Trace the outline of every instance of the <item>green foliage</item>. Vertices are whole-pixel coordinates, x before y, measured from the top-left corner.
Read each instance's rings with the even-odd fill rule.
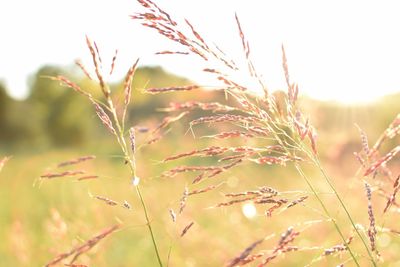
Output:
[[[18,149],[25,150],[40,150],[50,147],[79,147],[96,145],[99,139],[103,138],[106,133],[98,120],[93,119],[93,107],[87,99],[81,97],[69,88],[60,87],[58,83],[48,78],[60,75],[64,75],[95,95],[101,93],[96,83],[85,77],[76,75],[74,69],[61,68],[56,66],[44,66],[33,75],[30,80],[30,93],[27,99],[23,101],[17,101],[8,96],[5,86],[0,84],[0,144],[3,149],[12,150]],[[166,105],[172,99],[167,97],[151,97],[141,92],[143,88],[190,84],[189,80],[171,74],[158,67],[144,67],[137,70],[133,83],[133,91],[132,98],[135,103],[134,107],[129,110],[132,119],[149,117],[156,108]],[[111,86],[113,90],[120,90],[122,96],[123,80]]]
[[[7,95],[5,87],[2,85],[0,85],[0,138],[1,150],[8,150],[14,147],[18,146],[22,147],[26,145],[26,140],[30,140],[34,134],[35,125],[31,123],[30,119],[26,119],[28,115],[32,115],[29,111],[29,106],[24,104],[23,102],[17,101],[13,99]],[[32,116],[28,117],[32,119]]]
[[[87,100],[81,97],[68,88],[60,87],[58,83],[46,78],[50,76],[64,75],[68,77],[93,95],[97,96],[101,93],[96,82],[90,80],[79,74],[75,68],[63,68],[55,66],[44,66],[31,77],[30,84],[30,94],[26,100],[22,101],[15,100],[8,96],[5,85],[0,84],[0,144],[3,150],[36,150],[51,147],[89,147],[96,144],[99,139],[106,140],[105,136],[107,134],[98,120],[93,120],[93,107]],[[312,114],[312,123],[319,129],[319,133],[330,147],[335,143],[346,143],[348,148],[359,143],[358,131],[354,126],[355,121],[369,134],[370,139],[376,139],[380,133],[377,129],[382,129],[388,125],[398,110],[392,109],[400,100],[400,93],[381,98],[375,103],[364,105],[343,105],[339,103],[323,102],[310,99],[302,99],[302,105],[308,114]],[[141,67],[136,72],[133,80],[132,103],[128,112],[128,126],[155,116],[154,111],[161,107],[167,106],[170,101],[185,101],[192,98],[201,101],[208,101],[210,97],[204,90],[200,95],[182,94],[174,96],[170,94],[152,95],[143,93],[143,89],[155,87],[181,86],[191,84],[189,80],[169,73],[159,67]],[[119,101],[123,100],[123,78],[120,82],[111,85],[113,91],[119,91],[121,96]],[[223,98],[223,93],[215,100],[215,93],[213,101]],[[158,117],[163,117],[164,113],[158,113]],[[374,121],[374,127],[370,126],[370,121]],[[198,116],[195,111],[192,116]]]
[[[56,83],[49,79],[50,76],[65,75],[71,75],[64,70],[53,66],[44,66],[32,77],[31,84],[31,94],[24,103],[30,110],[30,118],[24,120],[35,133],[32,139],[33,146],[60,146],[83,145],[89,138],[93,124],[91,121],[89,106],[72,92],[66,88],[62,88]]]

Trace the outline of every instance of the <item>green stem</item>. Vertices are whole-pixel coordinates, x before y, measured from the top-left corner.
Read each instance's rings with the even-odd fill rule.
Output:
[[[367,251],[373,266],[377,266],[375,262],[368,246],[358,230],[346,206],[329,178],[322,167],[316,155],[308,151],[303,145],[301,141],[298,143],[275,123],[274,120],[267,120],[266,125],[274,136],[275,140],[290,154],[292,154],[288,147],[286,142],[281,138],[277,132],[280,132],[290,140],[297,144],[300,149],[306,153],[309,158],[313,160],[314,163],[319,169],[328,184],[333,191],[336,197],[340,203],[351,223],[353,228],[361,239]],[[335,219],[331,217],[330,213],[328,209],[322,200],[319,196],[314,187],[297,162],[295,162],[295,166],[297,170],[302,177],[304,179],[322,207],[325,213],[332,221],[337,231],[343,240],[345,245],[356,265],[360,266],[356,258],[348,244]],[[253,111],[254,115],[260,117],[261,121],[265,118],[258,116],[260,115]],[[240,100],[239,96],[234,95],[234,96]],[[296,149],[296,146],[292,147]]]
[[[363,244],[366,249],[371,261],[373,265],[373,266],[377,266],[375,261],[374,260],[371,252],[366,242],[357,228],[346,206],[331,181],[331,180],[322,167],[320,162],[317,156],[314,156],[314,161],[323,176],[330,187],[333,191],[336,197],[340,203],[347,216],[351,223],[353,228],[362,241]]]
[[[303,143],[298,143],[295,141],[302,149],[314,163],[318,168],[327,183],[334,193],[336,197],[340,203],[348,218],[351,223],[354,230],[358,235],[367,251],[373,266],[377,266],[375,261],[369,248],[365,240],[356,226],[354,221],[342,199],[337,191],[328,175],[327,175],[320,162],[318,156],[311,153],[304,147]],[[331,216],[327,214],[327,210],[322,201],[312,187],[311,183],[305,175],[301,170],[300,166],[296,162],[296,168],[305,180],[314,193],[317,198],[328,216]],[[341,236],[343,237],[338,226],[334,220],[335,227],[338,231]],[[350,249],[350,247],[346,245],[352,257],[356,261]]]
[[[131,171],[131,175],[136,178],[136,165],[135,160],[133,154],[133,159],[131,159],[129,154],[127,145],[124,137],[124,133],[118,118],[116,110],[110,97],[108,97],[107,102],[114,121],[116,125],[118,133],[116,137],[119,144],[124,155],[126,161],[129,162],[129,166]],[[135,187],[141,203],[145,217],[148,230],[149,230],[153,245],[157,258],[160,267],[164,267],[163,266],[155,238],[149,217],[145,201],[142,195],[138,184]]]
[[[297,162],[295,162],[295,168],[306,182],[308,186],[312,191],[314,195],[315,196],[322,207],[325,213],[332,221],[336,230],[339,234],[343,240],[344,244],[349,252],[354,261],[357,266],[360,266],[353,252],[349,246],[346,241],[347,241],[335,219],[331,216],[329,211],[326,206],[322,200],[319,196],[314,187]],[[280,136],[273,129],[271,125],[267,124],[268,128],[272,128],[271,131],[278,142],[288,153],[292,153],[288,150],[287,146],[284,145],[282,140]],[[299,147],[303,148],[303,152],[304,151],[308,154],[306,149],[301,145]],[[273,126],[279,128],[273,122],[272,123]],[[336,193],[336,197],[338,197],[337,191],[335,190],[333,191]],[[374,264],[376,267],[375,263],[372,258],[371,259]],[[321,171],[322,167],[323,166],[319,165]],[[331,185],[330,183],[331,187],[333,187],[332,183]]]
[[[312,191],[314,195],[315,196],[322,207],[326,215],[330,218],[333,223],[336,230],[339,234],[343,240],[344,244],[349,252],[354,261],[357,266],[360,266],[356,258],[348,244],[346,239],[339,227],[335,219],[331,217],[330,213],[326,206],[322,200],[319,196],[314,187],[297,162],[296,164],[295,162],[295,168],[306,182],[309,187]]]
[[[137,193],[140,199],[147,223],[146,224],[150,233],[153,245],[154,246],[158,262],[160,266],[161,267],[163,266],[160,255],[158,250],[157,245],[153,231],[152,227],[151,226],[147,211],[146,205],[141,193],[139,186],[138,184],[137,186],[135,186]]]

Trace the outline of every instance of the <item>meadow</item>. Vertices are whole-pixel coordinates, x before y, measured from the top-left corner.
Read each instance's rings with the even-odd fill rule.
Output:
[[[215,61],[215,68],[207,67],[202,69],[222,84],[214,90],[196,85],[187,80],[175,80],[180,84],[154,85],[142,80],[140,89],[135,88],[135,76],[140,71],[136,60],[120,85],[109,85],[104,78],[104,68],[113,73],[115,56],[110,67],[102,66],[102,55],[94,41],[87,37],[86,42],[93,60],[91,68],[77,63],[85,78],[77,81],[63,74],[43,75],[47,83],[79,98],[85,106],[80,112],[98,126],[88,146],[50,146],[32,151],[20,144],[15,152],[9,150],[0,159],[0,235],[4,238],[0,244],[0,266],[9,266],[319,266],[398,266],[400,245],[398,224],[399,210],[396,195],[400,187],[399,151],[400,116],[398,104],[399,95],[388,96],[368,105],[346,105],[316,101],[302,96],[298,86],[290,77],[288,60],[282,45],[282,70],[288,87],[281,91],[269,91],[252,64],[250,49],[238,17],[236,22],[245,60],[244,68],[258,91],[240,82],[234,74],[240,69],[222,51],[205,41],[189,22],[185,21],[186,33],[170,15],[151,1],[139,0],[144,12],[133,15],[133,19],[182,46],[183,51],[163,51],[159,53],[175,56],[193,56],[206,62]],[[52,130],[56,136],[75,141],[73,127],[71,132]]]
[[[42,266],[61,253],[65,253],[111,226],[120,225],[119,229],[86,253],[79,257],[77,263],[89,266],[155,266],[157,263],[137,196],[130,180],[130,175],[113,147],[114,143],[105,142],[106,148],[87,150],[60,150],[48,151],[38,154],[13,155],[6,163],[0,175],[1,203],[1,234],[3,238],[0,249],[2,266]],[[343,262],[348,266],[353,266],[345,250],[319,259],[325,250],[342,243],[320,210],[318,203],[311,197],[304,203],[286,210],[282,209],[270,216],[264,214],[268,206],[256,205],[256,214],[246,214],[243,208],[252,201],[232,206],[214,208],[216,204],[227,201],[223,194],[253,190],[263,186],[275,188],[291,199],[310,194],[310,190],[293,167],[261,166],[250,163],[228,171],[217,178],[192,186],[193,175],[185,174],[174,177],[162,177],[161,174],[174,166],[160,162],[167,156],[180,153],[183,146],[193,147],[193,142],[206,146],[209,141],[200,141],[189,135],[177,137],[188,129],[179,124],[173,127],[178,136],[168,136],[157,143],[144,149],[138,156],[138,168],[150,216],[162,259],[169,262],[169,266],[222,266],[256,240],[266,238],[260,250],[268,249],[274,246],[281,233],[291,225],[302,231],[294,244],[304,251],[294,251],[271,262],[276,266],[335,266]],[[369,225],[367,202],[362,180],[354,176],[359,164],[350,151],[340,151],[343,146],[354,146],[350,142],[345,144],[333,139],[327,132],[320,137],[333,142],[321,145],[327,147],[323,162],[333,179],[336,188],[341,193],[357,223]],[[85,176],[97,175],[94,179],[80,180],[73,176],[50,179],[39,178],[45,173],[64,170],[56,167],[58,163],[85,155],[90,155],[94,152],[97,158],[82,163],[73,169],[85,170]],[[377,245],[384,260],[378,266],[396,266],[399,262],[398,256],[399,244],[398,233],[384,231],[377,234]],[[387,214],[381,214],[386,200],[374,192],[374,208],[380,216],[376,217],[377,224],[387,229],[396,228],[397,209],[393,209]],[[321,195],[349,235],[353,232],[344,222],[346,218],[335,202],[327,185],[319,181],[317,185]],[[219,187],[206,193],[190,196],[183,212],[174,224],[169,213],[169,208],[178,212],[184,188],[189,185],[191,190],[202,189],[215,185]],[[311,167],[306,167],[309,178],[318,181],[320,174]],[[180,237],[182,229],[191,221],[196,222],[188,233]],[[197,159],[186,159],[178,163],[185,165],[200,165]],[[96,198],[102,196],[119,203],[114,206]],[[129,203],[130,209],[121,206],[125,201]],[[367,266],[369,262],[365,258],[361,266]],[[353,128],[354,138],[358,138],[357,130]],[[356,248],[362,250],[359,243]],[[362,145],[356,144],[358,150]]]

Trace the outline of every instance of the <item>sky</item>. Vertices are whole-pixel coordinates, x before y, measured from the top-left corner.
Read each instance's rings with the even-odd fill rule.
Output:
[[[400,92],[400,40],[398,28],[400,24],[399,5],[397,1],[341,0],[333,1],[289,0],[283,1],[257,0],[153,0],[180,23],[186,17],[207,40],[211,40],[233,58],[244,58],[234,16],[236,11],[240,19],[244,33],[249,41],[255,66],[270,90],[286,88],[282,67],[281,44],[285,45],[291,79],[297,82],[302,93],[318,99],[346,102],[367,102],[385,94]],[[89,56],[85,41],[85,35],[96,41],[104,58],[112,58],[115,49],[119,50],[115,73],[111,80],[120,80],[131,64],[139,57],[142,65],[160,65],[169,71],[189,78],[203,85],[214,85],[201,71],[202,67],[195,61],[183,56],[155,56],[155,52],[166,50],[179,50],[176,45],[130,19],[129,16],[143,9],[135,0],[110,1],[106,0],[14,0],[0,2],[0,37],[0,80],[5,84],[12,96],[22,98],[27,95],[28,79],[43,65],[49,64],[71,66],[75,59],[81,59],[86,65],[90,65]]]

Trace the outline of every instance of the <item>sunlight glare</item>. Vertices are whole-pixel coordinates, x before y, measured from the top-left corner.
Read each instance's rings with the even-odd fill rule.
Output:
[[[254,218],[257,214],[257,211],[255,206],[254,203],[250,202],[249,203],[245,203],[242,207],[242,212],[245,217],[249,219],[250,219]]]

